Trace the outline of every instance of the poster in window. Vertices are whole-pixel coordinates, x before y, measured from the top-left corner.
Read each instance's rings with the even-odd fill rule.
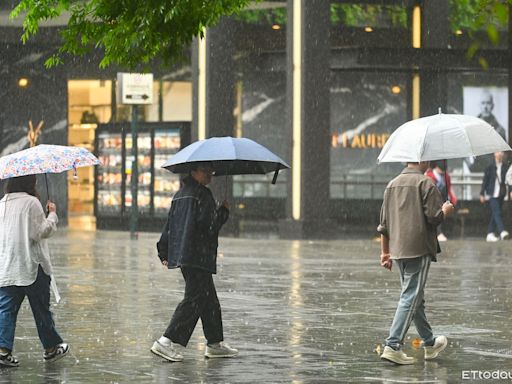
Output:
[[[492,125],[496,131],[508,142],[508,87],[502,87],[492,86],[484,87],[468,86],[463,88],[463,113],[467,115],[477,116]],[[483,172],[492,159],[492,154],[479,157],[466,159],[466,165],[471,172]]]

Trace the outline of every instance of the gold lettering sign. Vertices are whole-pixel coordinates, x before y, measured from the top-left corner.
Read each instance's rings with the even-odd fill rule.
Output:
[[[361,134],[357,134],[350,138],[344,133],[340,134],[334,132],[331,139],[331,146],[334,148],[340,147],[343,148],[366,149],[380,149],[384,146],[390,135],[391,134],[386,133],[380,134],[373,133]]]

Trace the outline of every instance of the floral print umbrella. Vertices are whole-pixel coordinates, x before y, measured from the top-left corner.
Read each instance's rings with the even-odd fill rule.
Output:
[[[75,170],[80,167],[96,165],[100,163],[98,159],[90,152],[87,149],[80,147],[41,144],[0,158],[0,179],[5,179],[33,174],[59,173],[70,170]]]

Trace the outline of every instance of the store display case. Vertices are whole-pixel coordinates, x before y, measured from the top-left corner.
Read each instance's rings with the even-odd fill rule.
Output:
[[[101,215],[120,214],[122,210],[122,203],[121,192],[124,187],[124,180],[123,176],[124,172],[124,137],[119,133],[101,132],[99,133],[97,129],[96,152],[101,163],[101,165],[97,167],[96,178],[96,216]]]
[[[166,215],[171,203],[172,197],[178,190],[180,185],[180,181],[178,177],[169,177],[170,172],[162,168],[165,161],[179,150],[181,145],[181,141],[179,131],[169,132],[157,128],[155,131],[154,142],[155,153],[154,160],[155,167],[154,180],[154,211],[156,216]]]
[[[173,197],[180,185],[180,176],[161,168],[164,162],[181,148],[190,142],[190,123],[149,123],[139,122],[138,127],[138,154],[137,158],[138,176],[138,189],[137,200],[139,216],[139,230],[151,230],[160,229],[165,220]],[[96,190],[95,209],[97,228],[124,229],[128,228],[132,202],[131,180],[133,159],[131,130],[129,122],[120,124],[99,124],[96,133],[96,153],[102,164],[96,168],[95,192]]]

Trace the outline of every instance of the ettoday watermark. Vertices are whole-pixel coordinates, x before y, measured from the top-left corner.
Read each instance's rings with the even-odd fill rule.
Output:
[[[503,380],[512,381],[512,371],[509,371],[497,369],[498,370],[462,370],[461,375],[462,380]]]

